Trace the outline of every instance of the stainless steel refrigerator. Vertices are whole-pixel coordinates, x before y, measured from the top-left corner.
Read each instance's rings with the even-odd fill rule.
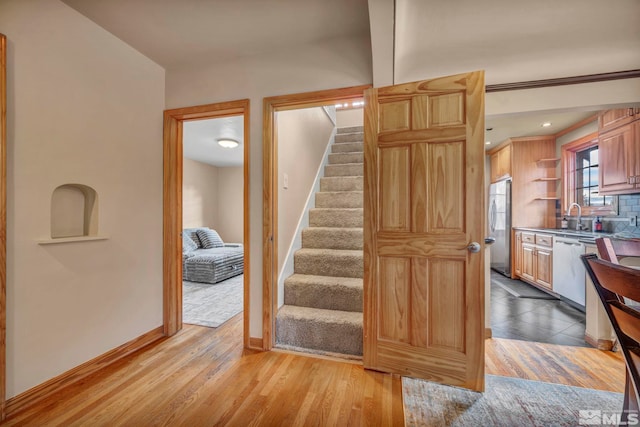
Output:
[[[507,179],[490,185],[489,200],[489,210],[488,214],[489,224],[489,233],[491,237],[495,238],[495,242],[490,248],[491,260],[490,265],[492,269],[506,276],[511,277],[511,179]]]

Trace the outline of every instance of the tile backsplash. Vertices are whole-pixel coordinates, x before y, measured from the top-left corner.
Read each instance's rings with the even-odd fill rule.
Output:
[[[603,231],[609,233],[621,233],[629,237],[640,238],[640,227],[636,226],[630,226],[629,217],[634,216],[640,218],[640,194],[634,194],[630,195],[620,195],[618,201],[618,217],[602,217],[603,227]],[[563,215],[560,208],[560,200],[556,205],[556,211],[558,227],[560,226],[560,221]],[[576,222],[576,217],[569,217],[569,228],[575,228]],[[592,219],[591,217],[584,217],[583,224],[588,225],[587,218]],[[593,228],[589,225],[589,229]],[[571,214],[575,214],[575,211]]]

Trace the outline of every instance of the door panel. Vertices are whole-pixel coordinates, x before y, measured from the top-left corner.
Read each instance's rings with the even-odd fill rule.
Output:
[[[386,178],[381,182],[380,197],[382,209],[380,209],[380,230],[399,230],[408,231],[410,223],[410,192],[409,164],[410,156],[408,147],[389,147],[380,150],[380,162],[382,173]]]
[[[484,242],[484,76],[482,71],[431,80],[368,90],[365,94],[365,112],[364,241],[365,245],[364,310],[365,329],[364,363],[367,368],[413,376],[476,390],[484,389],[484,250],[472,254],[466,249],[470,242]]]

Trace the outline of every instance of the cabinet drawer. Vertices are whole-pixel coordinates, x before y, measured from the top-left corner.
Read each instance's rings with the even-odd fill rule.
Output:
[[[537,245],[551,247],[553,242],[553,238],[551,235],[537,234],[535,236],[535,242]]]
[[[522,242],[535,244],[535,235],[536,234],[523,232],[522,235]]]

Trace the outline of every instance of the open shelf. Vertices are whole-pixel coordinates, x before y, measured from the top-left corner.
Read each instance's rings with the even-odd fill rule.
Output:
[[[544,159],[540,159],[536,160],[537,163],[544,162],[556,162],[561,160],[561,158],[542,158]]]
[[[547,181],[549,182],[554,181],[558,181],[562,179],[560,178],[538,178],[534,180],[537,181]]]

